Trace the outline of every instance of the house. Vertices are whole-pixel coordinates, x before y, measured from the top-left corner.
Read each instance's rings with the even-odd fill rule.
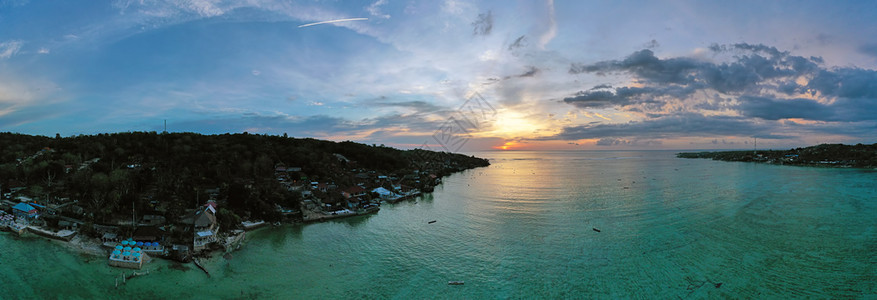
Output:
[[[359,186],[352,186],[342,191],[342,195],[346,198],[360,197],[366,195],[367,191],[363,188]]]
[[[185,224],[193,226],[195,235],[193,242],[194,246],[193,251],[200,251],[207,248],[213,243],[217,241],[217,235],[219,228],[215,215],[216,212],[213,206],[207,205],[184,217],[181,222]]]
[[[374,188],[371,192],[379,194],[381,199],[386,200],[395,200],[399,198],[400,196],[393,192],[388,190],[387,189],[382,187]]]
[[[12,207],[13,213],[16,217],[24,219],[34,219],[38,217],[37,209],[26,203],[22,202]]]
[[[164,225],[166,221],[165,217],[161,215],[144,215],[141,219],[138,225],[143,226],[154,226],[152,225],[159,226]]]
[[[107,232],[105,233],[104,233],[101,239],[103,243],[117,243],[121,241],[117,235],[117,234],[111,232]]]
[[[59,220],[58,223],[58,228],[68,230],[75,230],[77,226],[77,224],[69,221],[63,220]]]
[[[133,240],[139,241],[150,242],[155,242],[163,240],[164,233],[156,226],[138,226],[134,231],[132,236]]]
[[[5,209],[3,210],[11,211],[12,209],[17,203],[12,201],[7,200],[4,200],[0,201],[0,209]]]
[[[142,267],[142,262],[148,259],[148,257],[142,250],[142,242],[141,246],[137,246],[137,243],[130,239],[128,240],[123,240],[120,245],[116,245],[108,258],[108,264],[111,266],[124,268],[139,269]]]

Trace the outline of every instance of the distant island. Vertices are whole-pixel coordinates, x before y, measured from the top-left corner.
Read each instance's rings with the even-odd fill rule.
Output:
[[[841,167],[850,168],[877,168],[877,144],[868,145],[858,144],[854,145],[832,144],[823,144],[815,146],[783,150],[753,150],[677,153],[678,158],[705,158],[724,161],[757,162],[775,164],[805,166]]]
[[[421,150],[401,150],[381,145],[367,145],[348,141],[336,142],[313,139],[243,133],[237,134],[205,135],[194,133],[127,132],[107,134],[49,137],[0,132],[0,229],[20,233],[29,232],[55,239],[76,242],[98,254],[108,254],[111,265],[138,269],[147,255],[167,257],[185,261],[214,249],[228,249],[241,240],[244,232],[260,226],[285,222],[306,222],[375,213],[382,203],[399,201],[432,191],[444,176],[460,171],[489,165],[488,160],[459,154]]]

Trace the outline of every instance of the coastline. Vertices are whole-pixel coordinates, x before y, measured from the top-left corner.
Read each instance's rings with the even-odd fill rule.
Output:
[[[29,226],[24,229],[25,234],[45,239],[68,250],[72,253],[106,259],[111,249],[104,246],[103,242],[98,237],[88,237],[76,231],[64,230],[55,233],[33,226]],[[221,257],[241,249],[245,245],[247,233],[257,232],[264,229],[276,227],[264,221],[256,222],[245,221],[241,223],[243,229],[235,229],[236,235],[225,237],[226,243],[222,243],[220,247],[204,252],[198,256],[203,261],[212,261],[218,253]],[[322,212],[318,212],[303,210],[303,214],[307,211],[313,215],[310,219],[303,216],[303,220],[298,222],[284,222],[283,225],[294,224],[305,225],[327,221],[375,214],[381,209],[377,208],[372,210],[354,211],[350,213],[333,215]],[[412,199],[417,197],[405,197],[391,202],[385,202],[393,204]],[[67,238],[57,235],[61,232],[68,233],[71,237]],[[164,258],[173,262],[175,260]]]
[[[747,162],[808,167],[829,168],[845,168],[871,170],[877,169],[877,144],[871,145],[865,145],[821,144],[821,145],[785,150],[747,150],[725,151],[677,152],[675,157],[692,159],[697,158],[736,162]]]

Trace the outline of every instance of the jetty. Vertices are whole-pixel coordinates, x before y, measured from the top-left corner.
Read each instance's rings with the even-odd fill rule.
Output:
[[[344,209],[335,211],[323,211],[304,209],[302,212],[303,221],[307,223],[312,222],[316,222],[323,221],[340,218],[364,215],[372,214],[378,212],[381,208],[378,206],[372,206],[366,209],[361,209],[354,211],[348,209]]]
[[[209,278],[210,276],[210,275],[208,271],[202,266],[197,258],[193,257],[192,260],[195,265],[200,269],[205,272],[205,273]]]
[[[133,278],[140,276],[149,275],[149,270],[146,270],[146,272],[140,272],[132,271],[132,273],[127,275],[123,273],[118,277],[115,278],[115,287],[119,287],[120,283],[119,279],[121,278],[121,284],[123,285],[127,283],[127,281]]]

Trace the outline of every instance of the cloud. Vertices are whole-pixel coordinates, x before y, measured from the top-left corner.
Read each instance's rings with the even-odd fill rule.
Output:
[[[22,45],[22,41],[16,40],[13,40],[0,43],[0,59],[7,59],[18,53]]]
[[[387,0],[379,0],[369,5],[366,9],[370,15],[381,18],[388,19],[391,17],[389,14],[385,14],[380,11],[380,6],[387,4]]]
[[[630,76],[630,86],[615,87],[603,84],[577,92],[563,99],[564,103],[587,109],[610,108],[637,114],[642,120],[637,123],[606,125],[590,125],[566,128],[559,137],[602,137],[640,135],[636,131],[653,134],[690,133],[673,126],[673,122],[682,123],[682,119],[702,129],[689,132],[695,135],[743,134],[755,129],[764,130],[769,128],[754,128],[746,125],[761,124],[779,130],[782,122],[758,122],[797,119],[824,122],[843,122],[853,126],[868,126],[868,122],[877,120],[877,71],[850,67],[825,68],[821,58],[797,56],[767,45],[739,43],[728,45],[713,45],[709,47],[715,58],[728,57],[727,61],[716,62],[690,57],[659,58],[649,49],[637,51],[620,60],[609,60],[586,64],[571,64],[569,74],[593,74],[599,76]],[[702,122],[714,118],[717,124]],[[720,125],[735,123],[729,128]],[[667,118],[674,113],[678,118]],[[647,124],[652,128],[640,127]]]
[[[503,77],[503,80],[505,80],[513,78],[518,78],[535,77],[541,70],[538,68],[534,66],[527,66],[525,71],[523,73],[512,76],[507,76]],[[492,83],[499,80],[500,79],[492,78],[488,78],[488,83]]]
[[[707,116],[691,113],[684,114],[666,116],[640,121],[633,121],[625,123],[594,123],[576,126],[565,127],[558,135],[542,139],[577,140],[584,139],[628,138],[655,139],[690,137],[737,136],[755,136],[761,138],[771,138],[778,139],[791,138],[787,135],[773,133],[774,128],[771,124],[752,122],[747,118],[726,116]]]
[[[657,40],[653,39],[643,45],[643,48],[650,49],[654,49],[660,47],[660,43]]]
[[[694,88],[681,86],[643,87],[624,87],[614,88],[608,85],[598,85],[586,91],[581,91],[570,97],[563,98],[563,102],[571,104],[581,108],[602,108],[620,106],[620,107],[629,106],[635,104],[661,103],[659,99],[667,97],[674,98],[686,98],[696,90]]]
[[[324,24],[329,24],[342,22],[357,21],[364,21],[369,19],[367,18],[346,18],[342,19],[338,19],[325,21],[315,22],[301,25],[297,26],[300,28]]]
[[[534,66],[529,66],[527,71],[526,71],[523,73],[516,76],[518,77],[532,77],[536,75],[540,70]]]
[[[623,60],[604,61],[591,64],[572,64],[569,71],[570,74],[589,73],[595,73],[598,75],[605,75],[624,72],[633,74],[642,80],[659,83],[676,84],[686,84],[692,82],[691,73],[701,67],[702,63],[690,58],[681,58],[661,59],[657,58],[651,50],[645,49],[633,53]]]
[[[632,145],[633,141],[621,139],[609,138],[602,138],[602,139],[597,140],[596,145],[601,146],[608,146],[627,145]]]
[[[557,24],[555,16],[554,1],[552,0],[546,0],[548,17],[547,15],[547,28],[543,34],[539,38],[539,45],[541,49],[545,49],[545,47],[557,34]]]
[[[598,146],[624,146],[643,145],[647,146],[652,145],[660,145],[663,143],[659,140],[643,140],[635,139],[631,140],[625,139],[607,138],[603,138],[598,140],[595,144]]]
[[[527,36],[523,35],[519,37],[507,47],[507,50],[511,51],[518,48],[525,47],[527,42],[526,37]]]
[[[405,101],[403,102],[376,102],[367,104],[370,106],[372,105],[384,107],[398,107],[412,109],[417,113],[433,113],[447,110],[447,108],[442,107],[429,102],[423,101]]]
[[[493,26],[493,19],[492,12],[488,11],[487,13],[480,13],[476,19],[476,20],[472,22],[473,30],[473,35],[480,35],[485,36],[490,34],[492,30]]]
[[[742,115],[768,120],[795,119],[801,119],[817,121],[848,122],[869,121],[877,120],[877,116],[873,116],[877,109],[877,98],[841,98],[831,104],[823,104],[816,100],[799,98],[791,99],[781,99],[745,96],[741,98],[741,103],[738,108]]]

